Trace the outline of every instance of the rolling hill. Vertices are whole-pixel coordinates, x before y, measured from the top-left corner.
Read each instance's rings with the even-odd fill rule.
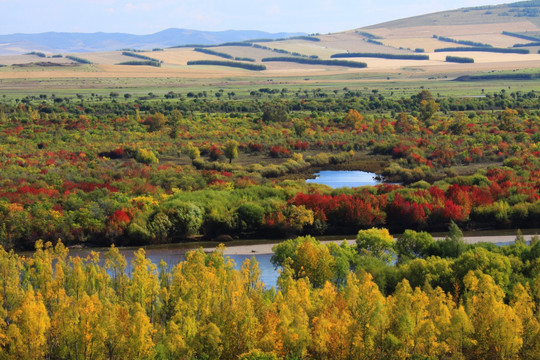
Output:
[[[283,82],[332,77],[353,81],[364,81],[369,78],[404,80],[452,79],[471,75],[501,71],[540,71],[540,0],[534,0],[510,4],[459,9],[403,19],[337,33],[313,36],[293,36],[285,39],[289,34],[270,34],[254,32],[209,33],[171,29],[156,34],[136,37],[125,34],[93,34],[86,39],[77,41],[74,35],[42,34],[31,39],[21,37],[19,41],[41,45],[44,53],[34,52],[29,55],[0,56],[0,89],[12,86],[18,79],[45,84],[52,79],[80,79],[65,86],[80,87],[83,79],[139,79],[137,83],[156,83],[158,79],[167,79],[167,86],[173,86],[183,79],[209,79],[263,83],[275,78]],[[72,49],[55,56],[45,50],[51,47],[54,41],[55,49]],[[119,48],[148,49],[129,54],[118,50]],[[200,43],[200,46],[176,46],[186,43]],[[92,64],[80,64],[81,58]],[[108,84],[103,80],[98,80],[98,84]],[[7,41],[0,37],[0,43]],[[89,51],[96,48],[103,51]]]
[[[14,55],[34,51],[39,51],[51,53],[106,52],[125,48],[136,49],[149,49],[191,44],[215,45],[221,43],[266,38],[270,39],[283,38],[305,34],[299,33],[269,33],[260,31],[240,30],[232,30],[216,32],[171,28],[153,34],[145,35],[137,35],[121,33],[79,33],[51,32],[36,34],[22,34],[0,35],[0,55]]]

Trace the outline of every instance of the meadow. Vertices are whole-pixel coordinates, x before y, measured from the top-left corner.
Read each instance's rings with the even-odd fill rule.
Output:
[[[386,97],[375,89],[368,92],[349,90],[335,91],[263,88],[239,95],[234,91],[199,92],[135,95],[111,91],[108,96],[79,94],[74,98],[43,94],[17,99],[5,98],[1,108],[1,164],[3,176],[0,188],[2,223],[0,238],[5,247],[32,249],[35,240],[63,240],[66,244],[133,245],[183,241],[200,238],[273,236],[277,238],[309,234],[352,234],[360,229],[384,225],[393,231],[446,229],[451,221],[469,229],[538,227],[540,204],[538,194],[538,95],[534,92],[502,91],[469,98],[437,97],[426,89],[407,97]],[[320,169],[352,169],[372,171],[393,184],[353,189],[335,189],[305,183],[304,179]]]

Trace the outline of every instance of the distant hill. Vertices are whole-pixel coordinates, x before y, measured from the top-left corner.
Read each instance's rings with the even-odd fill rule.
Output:
[[[149,49],[191,44],[211,45],[229,42],[266,38],[271,39],[284,38],[306,34],[302,33],[269,33],[260,31],[244,30],[231,30],[214,32],[185,29],[170,28],[153,34],[145,35],[137,35],[122,33],[106,33],[102,32],[94,33],[49,32],[37,34],[20,34],[0,35],[0,55],[14,55],[34,51],[39,51],[51,53],[71,53],[112,51],[126,48],[133,49]]]
[[[309,36],[287,33],[270,34],[258,31],[233,31],[213,32],[179,29],[170,29],[150,35],[114,34],[101,33],[89,34],[64,33],[22,34],[0,36],[0,74],[0,78],[20,78],[24,79],[54,77],[61,73],[63,77],[98,77],[152,78],[158,76],[169,78],[213,78],[241,76],[262,77],[297,76],[307,80],[318,75],[343,74],[349,76],[352,72],[380,74],[387,79],[398,77],[430,80],[456,78],[494,72],[523,70],[527,73],[539,68],[540,61],[540,0],[534,0],[509,4],[458,9],[407,18],[347,31]],[[467,59],[467,64],[448,61],[448,57]],[[133,55],[120,49],[147,50]],[[75,59],[83,59],[89,66],[82,65]],[[213,47],[201,51],[205,45]]]
[[[497,5],[491,5],[463,8],[452,10],[433,13],[395,20],[366,27],[363,29],[380,28],[397,28],[427,26],[462,25],[471,25],[518,22],[528,21],[540,27],[540,0],[532,0],[530,1],[521,1],[507,4]]]

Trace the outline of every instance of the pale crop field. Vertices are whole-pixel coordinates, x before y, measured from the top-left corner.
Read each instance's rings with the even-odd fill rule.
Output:
[[[401,39],[423,37],[429,38],[434,35],[443,36],[454,38],[458,36],[467,36],[473,34],[493,34],[497,35],[502,34],[502,31],[519,32],[534,31],[538,31],[537,26],[529,21],[520,21],[520,22],[485,24],[465,25],[423,26],[396,28],[377,28],[365,30],[374,35],[380,36],[386,39]]]
[[[410,49],[413,51],[417,48],[425,49],[425,52],[431,52],[435,49],[445,47],[444,43],[436,39],[432,38],[420,38],[411,38],[395,39],[397,38],[389,39],[381,39],[377,40],[380,41],[386,45],[396,48],[401,48]]]
[[[70,54],[78,57],[84,59],[88,60],[95,64],[113,65],[120,62],[132,60],[136,59],[128,57],[122,55],[120,51],[112,51],[110,52],[90,52],[84,53]]]
[[[452,56],[473,58],[476,63],[490,64],[491,63],[495,64],[508,63],[516,68],[521,68],[524,63],[536,62],[536,67],[540,67],[540,54],[507,54],[484,52],[439,52],[430,54],[430,59],[444,61],[447,56]],[[473,65],[471,64],[463,64],[466,65]]]
[[[353,32],[347,32],[341,33],[320,36],[321,41],[316,44],[324,47],[329,50],[329,52],[333,54],[337,53],[354,52],[383,53],[408,53],[410,52],[400,50],[387,46],[382,46],[365,41],[362,36]],[[382,41],[379,38],[378,41]]]
[[[489,33],[484,34],[470,35],[456,36],[452,37],[457,40],[466,40],[471,41],[493,45],[491,46],[496,47],[500,47],[502,48],[511,47],[515,44],[520,43],[526,43],[530,41],[504,35],[501,33],[497,34]],[[446,44],[452,45],[450,42]],[[457,47],[461,45],[456,44]]]
[[[328,48],[324,42],[316,42],[297,40],[290,40],[288,41],[280,41],[265,43],[259,43],[271,48],[276,48],[285,50],[291,52],[296,52],[301,54],[310,56],[315,54],[321,58],[328,58],[332,55],[336,53],[336,49]],[[273,56],[289,56],[286,54],[279,54],[272,51]]]
[[[7,55],[3,56],[0,56],[0,64],[9,66],[13,64],[25,64],[33,62],[40,62],[63,63],[70,63],[71,60],[64,58],[44,58],[34,55]]]
[[[259,62],[262,58],[268,57],[279,56],[279,54],[269,50],[261,49],[253,47],[235,46],[225,46],[221,47],[210,48],[212,50],[228,54],[234,57],[245,57],[254,59]],[[269,43],[265,46],[272,47],[268,44],[272,44]],[[222,60],[226,60],[228,59],[219,58]]]

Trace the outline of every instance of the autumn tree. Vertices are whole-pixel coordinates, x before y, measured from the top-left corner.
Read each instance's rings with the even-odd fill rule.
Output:
[[[362,127],[364,119],[363,115],[362,115],[357,111],[353,109],[350,109],[347,114],[344,118],[343,120],[346,127],[355,129],[359,129]]]
[[[200,157],[200,152],[199,148],[190,143],[186,148],[186,150],[185,150],[189,158],[191,159],[192,163],[192,165],[194,161]]]
[[[465,276],[464,281],[467,292],[466,304],[471,322],[475,330],[474,337],[476,345],[471,351],[471,357],[478,358],[508,359],[515,358],[519,353],[523,344],[523,326],[521,320],[517,315],[514,309],[504,303],[504,293],[500,287],[496,285],[491,277],[480,272],[476,274],[471,271]]]
[[[224,151],[225,157],[229,159],[229,163],[232,163],[232,160],[237,158],[238,156],[238,142],[234,140],[230,140],[225,143]]]

